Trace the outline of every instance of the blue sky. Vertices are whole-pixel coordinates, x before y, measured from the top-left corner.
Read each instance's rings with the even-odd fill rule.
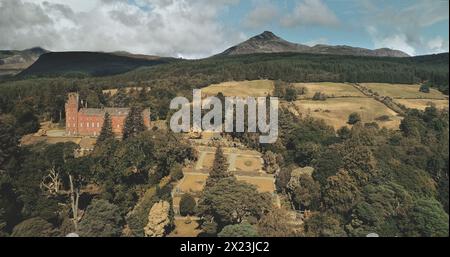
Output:
[[[189,58],[200,58],[221,52],[225,49],[265,30],[269,30],[289,41],[311,45],[317,44],[346,45],[363,47],[371,49],[385,47],[401,50],[413,55],[448,52],[449,46],[449,0],[266,0],[0,0],[0,49],[22,49],[39,46],[55,51],[79,50],[100,51],[126,51],[138,53]]]
[[[227,26],[237,27],[244,33],[248,35],[256,34],[264,30],[269,30],[290,41],[312,45],[319,43],[335,45],[349,45],[370,48],[386,47],[399,49],[413,55],[434,53],[448,51],[449,32],[449,0],[430,0],[426,1],[414,0],[393,0],[389,1],[377,0],[309,0],[303,1],[287,0],[279,1],[241,1],[237,4],[230,7],[223,12],[221,18]],[[302,16],[302,8],[315,13],[315,19]],[[258,13],[260,9],[258,22],[250,22],[250,13]],[[290,24],[282,21],[288,18],[296,15],[300,16]],[[260,18],[265,14],[266,19]],[[336,19],[329,19],[330,15]],[[273,11],[261,11],[264,9]]]

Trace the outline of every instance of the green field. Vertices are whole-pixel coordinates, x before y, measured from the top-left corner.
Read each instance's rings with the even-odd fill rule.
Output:
[[[420,85],[416,84],[397,84],[375,83],[361,83],[361,85],[377,93],[382,96],[388,96],[392,98],[406,99],[410,98],[411,99],[445,99],[445,97],[442,93],[437,90],[432,88],[429,93],[424,93],[419,91]]]
[[[306,94],[298,96],[301,99],[311,99],[317,91],[325,94],[325,95],[329,97],[365,97],[362,93],[350,84],[343,83],[323,82],[318,83],[295,83],[295,86],[297,89],[302,88],[306,88]]]
[[[273,81],[267,80],[254,80],[250,81],[238,81],[226,82],[218,84],[211,85],[202,89],[202,93],[208,96],[214,96],[221,92],[226,96],[233,96],[244,97],[248,96],[257,97],[266,96],[273,93],[274,88]]]
[[[295,104],[302,115],[304,117],[308,116],[319,119],[323,119],[327,124],[337,129],[343,126],[347,126],[348,116],[354,112],[360,114],[363,123],[376,121],[380,127],[392,128],[393,129],[398,129],[401,119],[395,112],[387,107],[383,104],[371,98],[330,98],[325,101],[301,100],[296,101]],[[389,116],[390,120],[381,122],[375,119],[383,115]]]
[[[447,100],[427,99],[395,99],[395,102],[403,105],[408,108],[423,110],[427,107],[430,106],[434,106],[439,109],[449,109],[449,101]]]

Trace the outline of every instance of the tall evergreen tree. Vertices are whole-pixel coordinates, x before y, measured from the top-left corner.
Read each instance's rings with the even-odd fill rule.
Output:
[[[228,161],[223,152],[222,146],[218,146],[215,153],[215,158],[214,160],[212,169],[210,171],[209,176],[206,182],[206,185],[209,186],[213,184],[219,180],[223,178],[230,177],[231,175],[228,171]]]
[[[146,129],[142,115],[142,109],[136,106],[133,106],[128,114],[128,115],[125,121],[123,132],[123,140],[133,137],[146,130]]]
[[[100,134],[97,139],[97,144],[101,143],[109,139],[113,139],[114,137],[114,135],[112,129],[112,123],[110,115],[106,112],[104,116],[104,121]]]

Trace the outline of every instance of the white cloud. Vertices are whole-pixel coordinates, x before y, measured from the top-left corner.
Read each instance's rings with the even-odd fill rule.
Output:
[[[85,12],[89,11],[93,9],[100,4],[101,0],[46,0],[46,2],[53,4],[61,4],[69,6],[73,11],[78,12]],[[31,0],[25,0],[28,2],[39,2],[41,1]]]
[[[380,8],[376,1],[365,0],[363,7],[366,11],[364,17],[366,19],[361,21],[371,37],[375,47],[387,47],[401,50],[411,55],[433,53],[448,51],[448,37],[444,38],[437,36],[431,38],[423,33],[426,30],[430,30],[432,25],[449,19],[449,1],[433,1],[419,0],[410,4],[406,7],[402,8],[386,5]]]
[[[378,48],[389,48],[393,49],[400,50],[410,55],[414,55],[416,54],[416,50],[410,45],[408,43],[405,35],[392,35],[394,36],[387,37],[375,42],[375,47]]]
[[[438,36],[429,40],[426,44],[431,53],[435,53],[448,52],[449,50],[449,43],[448,39],[446,40],[439,36]]]
[[[399,50],[404,52],[410,55],[415,55],[416,51],[415,51],[414,47],[409,44],[407,38],[404,34],[398,34],[387,36],[380,36],[378,31],[376,27],[370,25],[367,29],[368,32],[371,36],[373,40],[375,48],[389,48]]]
[[[304,0],[296,5],[292,13],[289,14],[281,20],[281,25],[288,27],[304,26],[308,25],[329,26],[335,26],[339,25],[340,21],[332,10],[325,4],[320,0]]]
[[[230,45],[238,42],[241,38],[238,32],[224,28],[218,20],[219,12],[230,4],[235,4],[239,0],[222,0],[218,1],[198,0],[140,0],[135,2],[139,5],[130,4],[127,0],[44,0],[0,0],[0,49],[22,49],[34,46],[41,46],[54,51],[75,50],[104,51],[112,51],[123,50],[137,53],[154,54],[164,56],[177,56],[189,58],[203,57],[216,53]]]
[[[320,37],[320,38],[308,41],[303,44],[310,46],[314,46],[318,44],[326,44],[328,43],[328,39],[324,37]]]
[[[278,7],[270,3],[258,3],[257,6],[244,17],[243,21],[243,25],[248,28],[260,28],[265,25],[271,22],[278,16],[279,12]]]

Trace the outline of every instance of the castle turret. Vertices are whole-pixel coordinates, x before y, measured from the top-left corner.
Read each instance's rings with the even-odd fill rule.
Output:
[[[69,93],[68,95],[68,99],[65,105],[66,123],[66,134],[69,135],[77,135],[78,133],[78,119],[79,101],[79,97],[78,93]]]

